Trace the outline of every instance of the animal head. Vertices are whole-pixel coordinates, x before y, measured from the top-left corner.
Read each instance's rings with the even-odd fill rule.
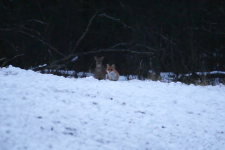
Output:
[[[115,66],[114,63],[111,67],[108,63],[107,66],[107,72],[110,73],[110,72],[115,70]]]
[[[104,56],[103,56],[99,58],[95,56],[96,57],[94,57],[96,61],[96,65],[101,66],[102,65],[102,61],[104,58]]]

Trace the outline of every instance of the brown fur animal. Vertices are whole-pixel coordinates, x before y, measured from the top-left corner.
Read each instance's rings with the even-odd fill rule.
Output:
[[[107,74],[108,72],[107,79],[108,79],[112,81],[118,81],[119,77],[119,74],[115,68],[115,65],[114,64],[111,66],[107,64],[107,70],[106,68]]]
[[[104,56],[100,58],[94,57],[96,61],[96,67],[94,73],[94,78],[98,79],[99,80],[104,80],[106,75],[106,70],[104,66],[102,65],[102,61],[104,58]]]

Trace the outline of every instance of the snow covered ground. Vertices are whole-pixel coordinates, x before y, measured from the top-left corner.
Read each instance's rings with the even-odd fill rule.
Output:
[[[10,66],[7,68],[0,68],[0,150],[47,150],[51,149],[56,150],[225,150],[225,85],[211,86],[201,86],[187,85],[180,83],[167,83],[148,81],[142,81],[136,80],[115,82],[106,80],[104,81],[99,81],[91,77],[75,79],[76,78],[67,78],[46,74],[37,73],[30,70],[24,70]]]

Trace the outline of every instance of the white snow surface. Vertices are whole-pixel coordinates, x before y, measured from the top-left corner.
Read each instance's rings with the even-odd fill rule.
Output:
[[[187,85],[180,83],[166,83],[150,81],[141,81],[137,80],[123,81],[96,80],[92,77],[82,78],[66,78],[47,74],[43,74],[10,66],[7,68],[0,68],[0,150],[103,150],[225,150],[225,85],[211,86],[201,86]]]

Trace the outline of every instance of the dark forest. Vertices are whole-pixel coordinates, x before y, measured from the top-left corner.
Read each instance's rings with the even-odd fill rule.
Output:
[[[115,64],[121,75],[137,75],[141,78],[148,78],[150,69],[157,75],[161,72],[172,72],[176,75],[190,73],[193,75],[197,72],[225,71],[225,1],[221,0],[200,0],[196,1],[190,0],[175,0],[171,1],[165,0],[150,1],[142,0],[114,0],[108,1],[104,0],[100,1],[92,0],[29,0],[6,0],[0,2],[0,65],[3,67],[10,65],[26,69],[35,68],[35,70],[52,69],[59,69],[89,72],[95,68],[94,56],[105,56],[104,65],[109,64]],[[37,66],[45,64],[47,66],[39,67]]]

